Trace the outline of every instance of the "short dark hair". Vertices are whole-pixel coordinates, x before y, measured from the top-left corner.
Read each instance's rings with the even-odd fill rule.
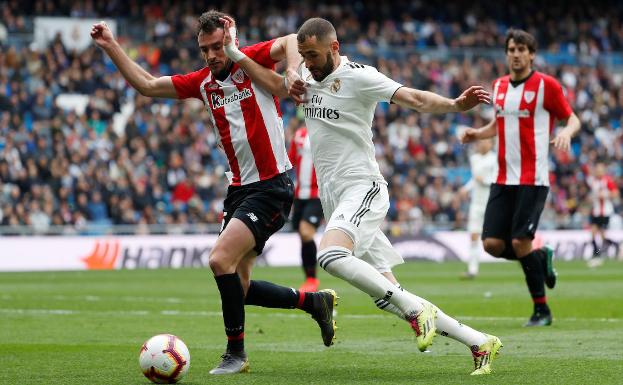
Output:
[[[536,40],[533,35],[525,31],[520,29],[510,28],[507,32],[506,36],[505,45],[505,52],[509,51],[508,50],[509,41],[512,39],[515,44],[521,44],[526,45],[530,53],[536,52],[537,44]]]
[[[213,33],[217,29],[223,29],[223,24],[219,19],[229,15],[222,12],[214,10],[210,10],[205,12],[199,17],[198,22],[197,34],[201,33],[201,32],[209,34]]]
[[[315,36],[318,40],[322,40],[330,35],[337,36],[336,31],[332,23],[325,19],[321,18],[310,18],[302,24],[297,33],[297,42],[302,43],[309,38]]]

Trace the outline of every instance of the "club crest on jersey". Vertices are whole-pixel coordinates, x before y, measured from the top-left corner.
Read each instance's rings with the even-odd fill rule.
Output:
[[[208,89],[214,90],[218,88],[219,87],[217,83],[213,82],[208,85]]]
[[[336,93],[340,90],[341,86],[341,80],[339,79],[335,79],[331,85],[330,88],[331,92]]]
[[[497,97],[497,99],[501,100],[504,99],[505,93],[499,93]]]
[[[533,91],[525,91],[524,94],[524,98],[525,102],[529,104],[530,103],[534,100],[535,94],[535,92]]]
[[[245,79],[245,75],[244,71],[240,68],[232,74],[232,80],[236,83],[243,83]]]

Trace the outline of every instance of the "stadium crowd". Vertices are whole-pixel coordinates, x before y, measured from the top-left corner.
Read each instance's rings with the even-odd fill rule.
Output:
[[[88,223],[192,226],[199,223],[219,223],[226,185],[226,159],[217,147],[216,139],[200,101],[173,102],[141,97],[127,83],[94,45],[81,52],[70,51],[57,37],[43,50],[2,44],[3,29],[10,33],[27,32],[31,15],[90,17],[126,17],[143,38],[139,40],[129,26],[119,39],[132,57],[154,74],[187,73],[203,66],[197,54],[194,25],[197,16],[206,9],[198,2],[166,3],[149,2],[35,1],[26,10],[20,2],[9,1],[0,6],[0,151],[0,225],[25,225],[45,234],[51,225],[71,225],[80,232]],[[417,1],[393,1],[390,7],[378,2],[357,2],[341,5],[321,1],[312,7],[295,2],[270,2],[266,4],[229,2],[220,8],[238,16],[243,44],[293,32],[305,17],[319,15],[339,21],[340,41],[353,45],[359,59],[402,83],[451,96],[476,83],[490,87],[493,79],[507,72],[502,53],[504,31],[520,11],[525,17],[521,26],[536,33],[542,51],[592,54],[623,50],[622,4],[615,5],[601,14],[599,4],[583,14],[582,7],[551,6],[546,12],[531,12],[539,3],[529,1],[521,10],[487,2],[476,12],[459,2],[436,7]],[[469,177],[468,155],[471,147],[459,144],[456,133],[464,126],[480,126],[492,118],[492,108],[484,107],[467,114],[434,115],[413,113],[382,103],[377,109],[374,126],[377,157],[390,186],[391,204],[389,215],[394,233],[432,228],[464,228],[468,199],[457,192]],[[551,190],[540,228],[585,228],[591,208],[585,177],[596,160],[605,159],[619,189],[623,189],[623,89],[623,77],[604,66],[554,65],[539,59],[537,68],[560,79],[583,127],[569,154],[551,150]],[[492,47],[501,51],[496,60],[474,56],[463,58],[429,56],[412,53],[399,60],[380,53],[398,49],[391,46],[426,48]],[[281,102],[288,136],[301,124],[301,116],[290,100]],[[86,94],[83,108],[66,110],[58,104],[59,94]]]

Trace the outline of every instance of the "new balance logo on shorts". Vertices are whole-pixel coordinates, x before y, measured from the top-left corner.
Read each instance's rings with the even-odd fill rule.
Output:
[[[246,214],[253,222],[257,222],[258,221],[258,217],[253,213],[248,213]]]

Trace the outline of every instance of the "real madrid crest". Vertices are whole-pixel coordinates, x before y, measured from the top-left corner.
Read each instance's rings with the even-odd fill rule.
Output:
[[[245,79],[245,75],[244,71],[240,68],[232,74],[232,80],[237,83],[243,83]]]
[[[340,79],[335,79],[331,85],[330,88],[331,92],[336,93],[340,90],[341,86],[341,82]]]

